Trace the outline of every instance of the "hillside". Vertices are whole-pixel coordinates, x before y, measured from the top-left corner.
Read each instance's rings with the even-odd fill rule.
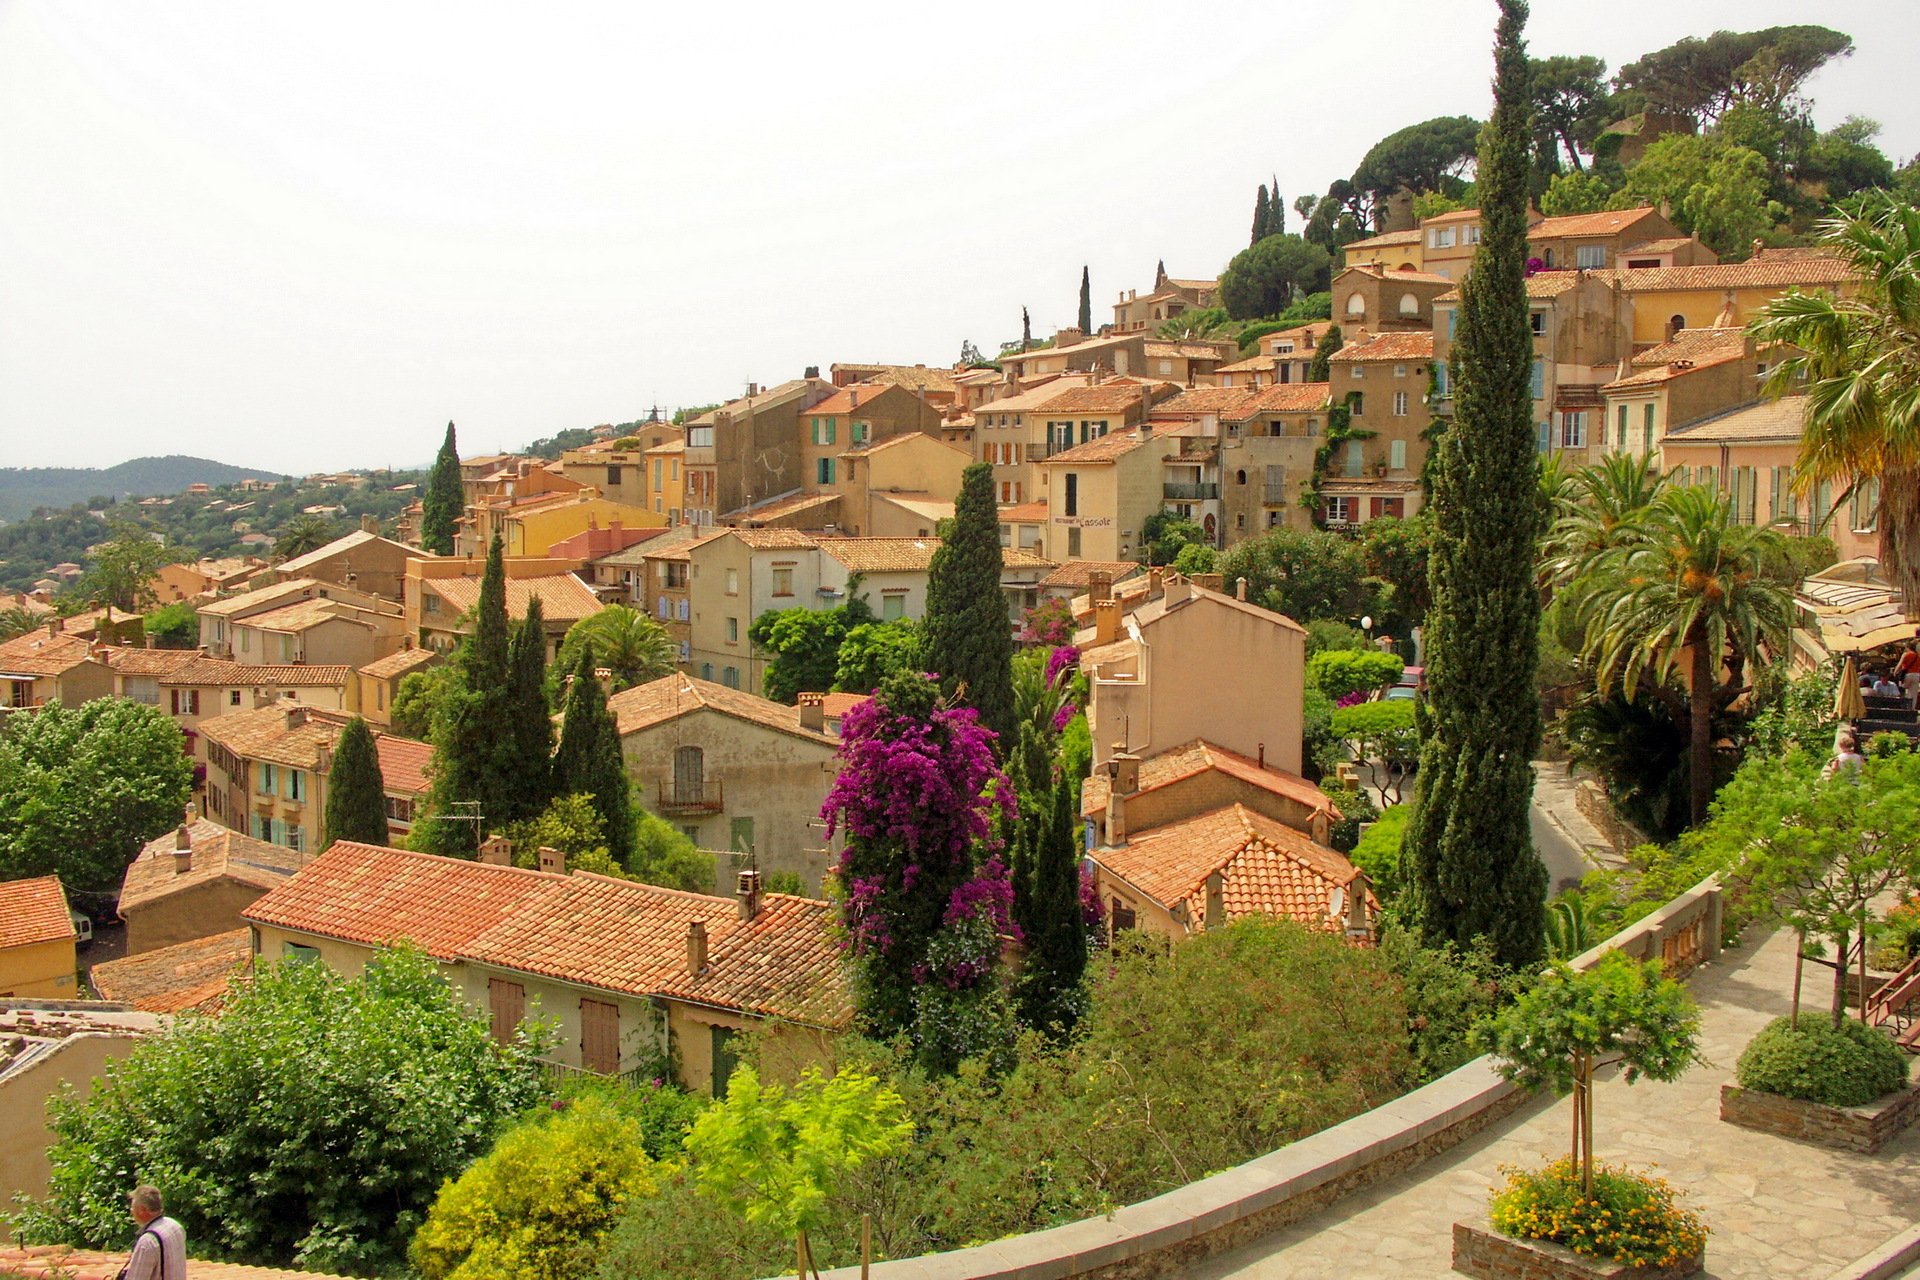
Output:
[[[239,467],[183,454],[132,459],[110,468],[0,468],[0,520],[18,520],[30,514],[35,507],[62,508],[100,496],[118,499],[131,495],[148,496],[177,494],[196,481],[218,486],[250,478],[281,480],[277,473]]]

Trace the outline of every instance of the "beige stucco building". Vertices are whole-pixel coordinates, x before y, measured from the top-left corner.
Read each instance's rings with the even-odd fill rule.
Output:
[[[56,875],[0,883],[0,996],[71,998],[77,992],[76,933],[63,887]]]
[[[176,830],[147,843],[134,858],[123,879],[117,910],[127,925],[125,954],[130,956],[200,939],[242,927],[241,914],[252,902],[281,883],[300,865],[301,857],[292,849],[251,838],[194,813]]]

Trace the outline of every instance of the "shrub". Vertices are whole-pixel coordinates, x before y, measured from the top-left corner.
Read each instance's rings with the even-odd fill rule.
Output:
[[[1359,838],[1349,853],[1350,860],[1364,872],[1375,887],[1376,893],[1384,899],[1394,894],[1399,884],[1402,845],[1407,821],[1412,811],[1412,806],[1403,804],[1387,807]]]
[[[584,1272],[627,1201],[651,1195],[655,1188],[640,1124],[603,1095],[585,1094],[530,1118],[506,1132],[486,1155],[443,1186],[409,1250],[413,1265],[426,1280],[561,1280]]]
[[[1581,1255],[1643,1266],[1669,1266],[1704,1251],[1707,1233],[1699,1217],[1678,1204],[1673,1190],[1664,1180],[1639,1174],[1617,1166],[1599,1166],[1594,1170],[1591,1194],[1583,1194],[1578,1167],[1565,1157],[1536,1172],[1503,1167],[1508,1183],[1494,1195],[1491,1207],[1492,1226],[1511,1237],[1555,1242]]]
[[[1476,1057],[1477,1050],[1470,1042],[1471,1029],[1500,1006],[1503,988],[1512,982],[1512,974],[1497,962],[1483,938],[1478,946],[1464,950],[1450,942],[1438,947],[1423,947],[1417,929],[1386,928],[1380,939],[1378,953],[1401,982],[1406,1011],[1407,1046],[1414,1063],[1413,1083],[1426,1083],[1459,1067]]]
[[[1397,680],[1403,672],[1404,663],[1398,656],[1373,649],[1362,650],[1334,649],[1316,653],[1307,661],[1310,678],[1328,696],[1337,699],[1352,693],[1371,692]]]
[[[1797,1021],[1783,1017],[1775,1020],[1754,1037],[1738,1060],[1735,1077],[1743,1088],[1839,1107],[1863,1105],[1906,1086],[1908,1065],[1903,1053],[1884,1032],[1847,1018],[1836,1028],[1826,1013],[1802,1013]]]

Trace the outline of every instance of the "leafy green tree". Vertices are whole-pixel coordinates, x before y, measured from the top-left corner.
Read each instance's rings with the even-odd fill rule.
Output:
[[[1673,487],[1662,490],[1650,503],[1641,522],[1618,545],[1594,558],[1572,587],[1583,628],[1583,655],[1592,663],[1597,689],[1607,693],[1616,683],[1631,700],[1646,676],[1657,694],[1685,659],[1692,821],[1704,822],[1713,792],[1712,717],[1716,705],[1726,705],[1744,687],[1747,662],[1783,645],[1791,619],[1790,585],[1781,580],[1781,534],[1737,523],[1726,500],[1707,487]]]
[[[1438,117],[1400,129],[1377,142],[1363,157],[1351,180],[1352,187],[1371,196],[1377,204],[1403,188],[1416,194],[1431,192],[1453,194],[1465,186],[1464,174],[1473,167],[1481,123],[1467,116]]]
[[[565,855],[566,867],[624,879],[637,879],[608,850],[607,831],[590,794],[572,793],[557,795],[540,813],[528,820],[496,825],[493,829],[513,843],[513,864],[524,869],[537,869],[540,849],[551,849]]]
[[[1091,305],[1090,278],[1087,266],[1083,265],[1083,274],[1080,286],[1077,319],[1077,323],[1082,333],[1090,335],[1093,331]]]
[[[1327,250],[1298,236],[1284,234],[1266,237],[1233,258],[1220,277],[1219,296],[1231,319],[1249,319],[1280,314],[1297,298],[1328,288],[1332,259]]]
[[[1205,545],[1205,533],[1197,522],[1162,508],[1151,512],[1142,523],[1140,534],[1141,545],[1146,552],[1148,565],[1163,566],[1172,564],[1182,550],[1191,545]]]
[[[449,694],[457,685],[458,674],[453,666],[442,663],[404,675],[396,688],[390,709],[391,727],[395,734],[424,741],[432,736],[436,719]]]
[[[812,1270],[807,1234],[824,1226],[829,1198],[842,1179],[862,1164],[897,1153],[911,1139],[915,1126],[900,1095],[877,1078],[846,1069],[824,1078],[817,1067],[808,1067],[791,1088],[761,1084],[753,1067],[742,1065],[731,1075],[725,1100],[706,1110],[695,1122],[686,1142],[699,1188],[750,1221],[772,1226],[795,1241],[798,1280]]]
[[[1308,660],[1308,679],[1329,697],[1337,699],[1358,693],[1372,693],[1397,680],[1404,670],[1404,662],[1396,655],[1370,648],[1356,649],[1330,649],[1313,654]]]
[[[385,847],[388,842],[384,781],[372,732],[362,718],[355,715],[344,728],[334,748],[333,762],[328,774],[322,848],[336,840],[348,840]]]
[[[436,555],[452,555],[454,548],[455,525],[464,512],[464,497],[454,423],[449,421],[442,445],[437,454],[422,497],[421,542],[424,549]]]
[[[143,634],[160,648],[177,650],[194,648],[198,645],[199,629],[197,613],[192,605],[182,601],[161,606],[146,615],[143,624]],[[0,635],[4,635],[4,627],[0,625]]]
[[[1506,1078],[1526,1088],[1551,1087],[1556,1094],[1574,1093],[1575,1120],[1571,1159],[1580,1168],[1582,1193],[1591,1193],[1593,1177],[1593,1129],[1592,1084],[1596,1063],[1603,1057],[1618,1060],[1630,1085],[1642,1076],[1661,1082],[1673,1081],[1701,1059],[1698,1052],[1699,1012],[1683,985],[1664,975],[1658,959],[1640,963],[1619,952],[1610,952],[1584,973],[1557,961],[1522,995],[1475,1034],[1480,1046],[1495,1057],[1497,1069]]]
[[[1894,181],[1894,169],[1891,162],[1873,141],[1880,131],[1879,122],[1850,114],[1838,126],[1815,137],[1795,171],[1797,179],[1823,186],[1829,200],[1840,200],[1861,191],[1890,188]]]
[[[1231,546],[1221,558],[1221,570],[1229,587],[1242,577],[1248,579],[1248,599],[1304,623],[1311,619],[1356,620],[1371,609],[1378,595],[1367,582],[1362,553],[1357,543],[1325,530],[1281,529],[1270,531]]]
[[[1752,327],[1756,341],[1796,351],[1770,369],[1764,389],[1773,396],[1805,392],[1807,409],[1795,481],[1800,486],[1857,479],[1878,484],[1880,561],[1915,613],[1920,596],[1920,399],[1913,391],[1920,383],[1920,211],[1911,200],[1870,192],[1820,226],[1821,244],[1840,254],[1855,272],[1858,288],[1848,299],[1794,290],[1768,304]]]
[[[1026,818],[1023,829],[1029,838],[1030,857],[1027,919],[1018,921],[1025,936],[1026,952],[1020,977],[1019,1006],[1022,1023],[1059,1039],[1071,1034],[1085,1005],[1082,982],[1088,959],[1088,931],[1081,896],[1080,847],[1074,786],[1065,779],[1051,789],[1047,808]]]
[[[502,540],[496,535],[492,542],[475,611],[474,630],[454,654],[452,676],[433,725],[434,764],[426,820],[416,824],[408,842],[415,847],[452,856],[473,857],[480,833],[474,823],[458,820],[467,804],[480,803],[482,816],[512,821],[528,815],[513,811],[511,799],[506,815],[487,812],[518,793],[520,780],[513,774],[529,764],[515,755],[511,739],[500,731],[514,716],[509,689],[510,641],[505,599],[505,577]]]
[[[672,642],[661,625],[644,613],[617,603],[575,623],[566,634],[556,658],[555,671],[565,673],[575,669],[582,646],[591,650],[595,666],[607,668],[612,674],[614,693],[674,672],[676,656]]]
[[[1606,210],[1614,188],[1601,176],[1591,171],[1577,170],[1556,175],[1550,180],[1540,198],[1540,212],[1550,217],[1599,212]]]
[[[111,537],[91,551],[89,567],[75,585],[75,594],[89,605],[108,606],[128,612],[143,612],[157,603],[152,581],[158,570],[178,559],[177,555],[136,524],[118,521],[111,526]]]
[[[1851,940],[1867,929],[1872,904],[1887,892],[1912,886],[1920,874],[1920,755],[1911,751],[1868,760],[1864,766],[1828,778],[1816,756],[1795,749],[1784,758],[1754,756],[1725,787],[1713,805],[1713,819],[1699,832],[1700,852],[1732,870],[1753,896],[1798,933],[1792,1017],[1800,1015],[1800,957],[1809,934],[1832,940],[1837,958],[1847,956]],[[1844,960],[1835,965],[1831,1018],[1836,1027],[1841,1021],[1848,976]]]
[[[1330,325],[1315,348],[1315,354],[1309,365],[1307,380],[1312,383],[1326,384],[1330,379],[1330,358],[1343,347],[1344,339],[1340,325]]]
[[[584,648],[570,677],[559,747],[552,759],[552,792],[559,795],[588,794],[604,825],[608,849],[613,858],[624,866],[633,859],[635,822],[629,782],[617,727],[591,664],[591,653]]]
[[[1621,67],[1615,78],[1616,85],[1650,110],[1688,115],[1701,125],[1712,121],[1737,104],[1756,105],[1777,112],[1788,105],[1808,76],[1834,58],[1851,54],[1853,43],[1845,34],[1815,25],[1775,27],[1753,32],[1717,31],[1708,37],[1688,37]]]
[[[632,877],[643,882],[691,892],[712,893],[716,888],[716,859],[714,855],[697,849],[693,842],[666,820],[636,806],[635,850],[627,868]],[[793,891],[808,896],[821,897],[818,887],[797,886]],[[774,888],[770,876],[769,889]]]
[[[555,794],[551,786],[554,736],[546,694],[546,641],[543,607],[537,595],[530,598],[525,616],[514,626],[509,645],[508,684],[506,704],[508,719],[499,726],[506,754],[514,766],[505,776],[512,789],[500,795],[494,809],[500,821],[517,821],[539,812]]]
[[[277,558],[290,559],[307,554],[333,541],[336,535],[334,523],[322,516],[302,513],[284,524],[275,543],[273,553]]]
[[[1424,511],[1406,519],[1381,515],[1367,522],[1361,530],[1361,547],[1365,571],[1389,587],[1387,611],[1401,629],[1392,633],[1403,636],[1408,628],[1421,625],[1431,602],[1429,565],[1432,543],[1432,519]]]
[[[489,1151],[457,1177],[443,1185],[408,1251],[415,1270],[426,1280],[481,1280],[516,1276],[528,1280],[570,1280],[591,1271],[599,1245],[627,1202],[654,1194],[656,1186],[640,1123],[602,1096],[586,1094],[534,1115],[505,1132]]]
[[[42,622],[39,615],[23,607],[10,607],[0,611],[0,641],[11,639],[38,629]]]
[[[1375,782],[1382,805],[1399,804],[1406,768],[1418,751],[1414,703],[1408,700],[1380,700],[1362,702],[1333,710],[1330,722],[1331,732],[1347,743],[1354,759],[1359,762],[1379,762]],[[1388,793],[1389,784],[1394,791],[1390,799]]]
[[[1531,84],[1523,37],[1525,0],[1502,0],[1495,55],[1495,107],[1480,151],[1477,175],[1484,233],[1472,270],[1463,283],[1455,352],[1455,427],[1440,438],[1433,475],[1431,601],[1425,630],[1428,692],[1422,714],[1419,782],[1406,838],[1411,900],[1428,942],[1467,945],[1484,935],[1502,962],[1517,967],[1539,958],[1548,873],[1532,848],[1529,818],[1533,760],[1542,736],[1534,685],[1540,606],[1532,575],[1543,513],[1529,501],[1537,471],[1528,387],[1533,350],[1525,288]]]
[[[1012,746],[1013,706],[1011,683],[1012,630],[1001,585],[1002,559],[991,466],[975,462],[965,470],[952,531],[933,556],[927,593],[925,658],[928,670],[940,676],[944,690],[979,712],[982,725],[998,735],[1002,752]]]
[[[1628,208],[1665,202],[1672,208],[1675,226],[1698,237],[1723,258],[1739,259],[1749,253],[1751,242],[1776,226],[1788,214],[1785,206],[1770,197],[1771,177],[1766,157],[1747,147],[1732,145],[1714,136],[1673,135],[1654,142],[1627,174],[1622,188],[1609,200],[1610,208]]]
[[[509,1045],[493,1041],[486,1015],[467,1006],[426,954],[405,949],[381,952],[353,979],[320,963],[262,964],[250,982],[237,984],[221,1017],[179,1019],[163,1034],[141,1041],[84,1100],[68,1097],[51,1104],[50,1197],[24,1216],[24,1237],[119,1248],[127,1235],[125,1200],[129,1183],[154,1180],[166,1186],[169,1214],[181,1222],[198,1250],[244,1263],[362,1275],[391,1274],[404,1264],[407,1245],[441,1185],[486,1151],[497,1132],[541,1096],[544,1031],[526,1024]]]
[[[160,709],[124,699],[99,699],[72,710],[53,700],[30,716],[15,717],[0,735],[0,857],[0,881],[56,874],[70,893],[114,893],[139,847],[177,824],[191,795],[193,769],[178,726]]]
[[[748,627],[748,640],[758,649],[773,654],[764,678],[763,693],[772,700],[792,704],[801,692],[825,692],[835,687],[842,645],[852,630],[875,621],[875,615],[856,584],[850,585],[848,603],[825,611],[802,606],[764,612]]]
[[[920,670],[924,642],[924,626],[918,621],[904,618],[886,622],[870,621],[851,626],[839,647],[832,686],[835,692],[870,693],[889,676],[896,673]]]
[[[1530,94],[1536,128],[1578,173],[1582,170],[1581,152],[1591,152],[1595,137],[1611,121],[1613,102],[1605,81],[1606,61],[1592,55],[1565,55],[1529,60]]]
[[[1190,542],[1180,548],[1172,562],[1172,568],[1183,576],[1191,578],[1201,574],[1210,574],[1218,571],[1220,553],[1213,548],[1201,542]]]

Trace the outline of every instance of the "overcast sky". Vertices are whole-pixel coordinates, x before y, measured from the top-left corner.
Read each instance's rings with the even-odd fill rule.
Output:
[[[467,454],[513,447],[557,431],[725,397],[837,361],[952,362],[965,338],[991,352],[1030,306],[1037,335],[1074,320],[1081,264],[1091,269],[1097,323],[1120,289],[1149,287],[1156,258],[1174,275],[1211,276],[1244,244],[1255,186],[1274,172],[1288,200],[1350,173],[1367,146],[1395,128],[1440,114],[1486,114],[1493,5],[1485,0],[1370,0],[1366,3],[831,3],[419,5],[0,0],[0,465],[107,465],[142,454],[185,453],[283,471],[424,463],[451,417]],[[1883,122],[1882,148],[1897,159],[1920,151],[1911,0],[1861,0],[1825,7],[1779,0],[1536,0],[1529,35],[1534,54],[1599,53],[1614,66],[1689,34],[1819,20],[1851,33],[1859,52],[1811,81],[1818,125],[1861,113]]]

